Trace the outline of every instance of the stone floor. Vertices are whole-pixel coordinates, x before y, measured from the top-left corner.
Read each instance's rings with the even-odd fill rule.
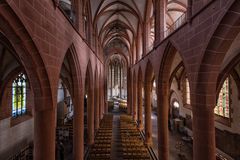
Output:
[[[63,147],[62,145],[62,149],[60,145],[59,143],[57,147],[56,145],[56,160],[73,160],[73,152],[72,152],[73,150],[72,141],[64,140],[63,142],[62,140]],[[62,153],[60,152],[64,152],[64,158],[62,157],[61,156]]]
[[[187,160],[191,160],[193,159],[192,152],[192,147],[190,143],[187,143],[182,140],[182,136],[184,135],[179,135],[181,134],[177,132],[179,131],[174,131],[170,132],[169,130],[169,148],[170,146],[169,153],[169,160],[176,160],[180,159],[178,155],[179,153],[183,154],[186,158]],[[153,146],[152,146],[155,153],[157,156],[157,116],[154,114],[152,114],[152,122],[153,142]],[[176,146],[180,146],[176,144],[180,143],[179,142],[182,144],[181,153],[180,150],[176,148]]]
[[[120,123],[119,121],[120,117],[119,115],[115,115],[113,118],[113,133],[112,142],[111,157],[112,160],[116,159],[121,160],[122,155],[120,151],[121,149],[121,142],[120,127]]]
[[[192,160],[192,148],[191,144],[182,141],[182,135],[181,135],[176,131],[170,132],[169,130],[169,148],[170,146],[169,153],[169,160],[176,160],[180,159],[178,155],[180,152],[180,150],[176,148],[177,143],[181,142],[182,143],[181,154],[185,155],[186,159],[188,160]],[[111,159],[116,160],[123,160],[121,151],[120,153],[121,147],[120,126],[120,115],[123,113],[119,113],[118,107],[114,107],[113,112],[112,110],[113,118],[113,128],[111,152]],[[152,123],[153,135],[152,133],[153,143],[152,148],[154,152],[156,155],[157,157],[157,116],[153,114],[152,115]],[[71,160],[72,158],[71,147],[73,147],[69,144],[66,145],[65,154],[65,160]]]
[[[118,106],[114,107],[111,114],[113,114],[112,125],[112,136],[110,160],[115,160],[132,159],[130,160],[137,159],[148,159],[150,160],[150,156],[149,152],[147,148],[144,144],[144,142],[140,135],[140,133],[137,129],[137,127],[132,120],[130,116],[124,116],[124,114],[123,113],[119,113],[119,111]],[[96,154],[96,155],[105,154],[101,152],[97,153],[93,152],[90,147],[90,149],[89,153],[92,153],[88,157],[87,155],[87,159],[100,159],[97,157],[93,158],[93,156],[92,155]],[[102,150],[97,148],[96,150]],[[141,138],[136,138],[139,137]]]

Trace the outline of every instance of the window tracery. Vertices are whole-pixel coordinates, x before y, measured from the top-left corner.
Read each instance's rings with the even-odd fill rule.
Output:
[[[26,113],[26,84],[27,82],[25,74],[21,73],[13,80],[12,85],[12,117],[17,117],[22,115]]]

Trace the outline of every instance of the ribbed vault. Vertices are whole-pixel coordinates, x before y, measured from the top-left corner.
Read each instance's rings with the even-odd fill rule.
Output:
[[[90,12],[94,29],[99,43],[103,51],[105,59],[113,53],[108,53],[114,49],[121,50],[121,53],[116,54],[123,54],[127,59],[129,64],[134,64],[141,58],[144,53],[142,52],[149,52],[153,47],[154,42],[155,38],[155,11],[154,6],[155,0],[90,0]],[[166,23],[165,29],[167,29],[186,11],[187,5],[187,0],[166,0],[165,5],[165,11]],[[143,45],[145,45],[145,51]]]

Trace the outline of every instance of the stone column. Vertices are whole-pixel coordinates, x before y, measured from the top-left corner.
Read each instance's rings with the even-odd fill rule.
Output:
[[[132,116],[134,121],[138,120],[137,119],[137,88],[136,77],[134,77],[133,80],[132,85],[133,83],[132,87],[133,91],[132,99],[133,98],[132,106],[133,108]]]
[[[102,82],[101,84],[102,80],[100,76],[99,83],[99,123],[101,121],[103,112],[103,105],[104,107],[103,100],[103,95],[104,91],[103,90],[104,88],[102,86]]]
[[[131,81],[131,73],[129,68],[127,71],[127,113],[131,115],[132,111],[131,106],[132,108],[132,104],[131,100],[132,96]]]
[[[107,70],[108,70],[107,74],[106,81],[107,84],[106,83],[107,88],[106,86],[106,91],[104,92],[106,92],[108,97],[112,96],[111,95],[111,67],[109,63],[109,66]]]
[[[122,98],[122,66],[120,64],[120,90],[119,88],[120,94],[120,98]]]
[[[157,93],[158,113],[157,119],[158,125],[157,123],[158,129],[158,159],[161,160],[168,160],[169,154],[169,148],[168,129],[168,118],[169,100],[169,85],[168,83],[162,85],[161,89],[157,89]]]
[[[76,99],[75,97],[73,101],[74,103],[74,110],[73,127],[73,151],[74,159],[78,160],[83,159],[84,159],[84,102],[83,104],[84,100],[83,98],[84,96],[83,92],[82,95],[76,95]]]
[[[34,116],[34,160],[54,160],[55,158],[55,151],[56,137],[55,139],[56,133],[56,107],[49,107],[49,109],[47,110],[39,111],[35,109]]]
[[[94,90],[95,94],[94,92],[95,96],[94,95],[95,99],[94,97],[95,102],[94,105],[95,105],[94,116],[94,128],[96,131],[99,127],[99,85],[98,87],[97,82],[94,83],[96,83],[95,86],[95,90],[94,88],[95,92]]]
[[[143,113],[142,98],[142,81],[138,81],[137,97],[138,101],[138,126],[139,130],[143,130]]]
[[[152,129],[151,112],[151,82],[145,82],[144,90],[145,96],[145,142],[147,145],[151,145],[152,143]]]
[[[94,142],[94,95],[92,86],[89,86],[88,94],[87,105],[87,117],[88,121],[87,122],[87,126],[88,128],[87,127],[88,133],[87,133],[88,135],[88,145],[92,145]],[[91,85],[93,84],[88,84]]]
[[[193,139],[194,137],[193,146],[193,159],[196,160],[204,160],[202,159],[211,160],[215,160],[216,158],[215,152],[216,154],[215,134],[214,107],[216,102],[214,96],[210,96],[206,97],[207,93],[205,96],[199,94],[196,97],[198,100],[197,104],[193,105],[192,104],[193,112]]]
[[[111,69],[110,68],[111,73],[111,98],[113,95],[113,68],[112,63],[110,67]]]
[[[104,114],[108,113],[108,100],[107,102],[108,97],[107,94],[106,89],[104,89],[102,90],[103,96],[104,103],[103,101],[104,105],[103,104],[104,109],[103,107],[103,113],[106,113]],[[104,81],[102,85],[103,88],[106,88],[107,84],[107,83],[106,79],[102,80]]]

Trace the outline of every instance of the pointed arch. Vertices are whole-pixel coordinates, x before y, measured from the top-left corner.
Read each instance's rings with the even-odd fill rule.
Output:
[[[159,78],[158,86],[159,84],[159,88],[160,90],[162,86],[163,87],[162,83],[169,84],[170,73],[171,71],[171,66],[174,59],[175,54],[177,51],[175,47],[169,42],[166,47],[164,52],[161,64],[160,65],[159,76],[158,80]],[[169,85],[168,86],[169,88]]]
[[[219,74],[217,79],[216,90],[216,97],[217,97],[226,78],[230,75],[232,76],[232,77],[236,82],[236,84],[238,88],[238,92],[239,92],[238,96],[240,99],[240,87],[238,74],[236,70],[234,69],[238,64],[240,61],[240,54],[239,54],[233,58],[224,69],[221,70]]]
[[[197,69],[197,74],[195,78],[195,92],[194,99],[195,107],[193,107],[193,116],[193,130],[196,132],[193,132],[194,139],[209,139],[206,141],[204,146],[200,141],[195,141],[194,146],[193,159],[197,159],[196,160],[205,158],[214,159],[216,150],[215,131],[214,108],[216,104],[216,97],[217,83],[221,65],[231,45],[236,38],[240,31],[239,25],[240,17],[240,1],[232,1],[227,3],[225,8],[226,12],[223,12],[215,22],[217,24],[209,35],[210,39],[205,44],[203,52],[200,58],[201,58],[199,66]],[[203,136],[200,130],[208,130]],[[207,125],[199,125],[208,121]],[[203,120],[201,119],[202,115],[203,116],[207,117]],[[208,153],[203,156],[202,157],[201,153]],[[202,152],[198,152],[200,149]]]
[[[171,83],[170,85],[171,77],[171,71],[176,54],[180,55],[180,58],[182,62],[182,67],[186,68],[184,64],[184,59],[173,44],[172,42],[168,42],[168,43],[164,51],[162,59],[160,66],[158,78],[157,92],[158,116],[158,142],[159,148],[158,153],[159,159],[168,159],[169,153],[168,131],[168,127],[169,103],[170,89]]]
[[[108,64],[111,57],[113,55],[117,53],[121,55],[125,61],[123,62],[125,62],[127,67],[130,65],[130,59],[126,56],[128,55],[124,54],[125,53],[120,50],[122,49],[116,48],[110,48],[112,49],[108,50],[108,55],[105,60],[105,62],[104,60],[105,64]]]
[[[145,71],[145,79],[144,77],[145,83],[151,83],[155,75],[154,71],[153,66],[150,60],[148,60],[147,65]]]
[[[49,72],[46,67],[37,47],[29,33],[30,29],[24,25],[9,5],[5,2],[1,2],[0,17],[0,31],[9,41],[12,47],[16,53],[18,57],[21,57],[20,60],[25,70],[29,80],[32,89],[34,94],[34,145],[34,157],[38,157],[35,159],[55,159],[55,134],[54,130],[52,126],[55,126],[55,117],[54,111],[56,104],[54,100],[56,94],[53,86],[54,82],[49,79]]]
[[[92,67],[91,60],[89,60],[85,74],[85,84],[86,82],[86,78],[90,78],[88,80],[90,81],[87,81],[91,84],[93,84],[94,76],[93,75],[93,71]],[[94,86],[91,85],[90,87],[92,88]]]
[[[93,72],[92,68],[91,61],[89,60],[86,71],[85,82],[85,93],[87,96],[87,103],[85,107],[87,107],[87,131],[86,135],[87,139],[87,143],[88,145],[92,145],[94,142],[94,91]]]
[[[228,8],[227,12],[218,19],[219,23],[215,29],[210,36],[211,36],[210,40],[206,43],[206,48],[204,51],[199,69],[198,68],[200,74],[198,75],[197,80],[199,82],[205,81],[211,82],[211,84],[209,83],[203,88],[208,91],[209,87],[207,85],[211,85],[211,89],[213,84],[212,82],[214,82],[216,87],[216,82],[218,77],[218,73],[215,72],[219,70],[219,67],[223,61],[226,54],[232,43],[240,32],[239,24],[240,16],[240,3],[239,1],[235,1],[235,2],[231,4],[227,4]],[[211,90],[211,94],[215,94],[216,90]],[[201,88],[203,87],[202,85]],[[197,87],[196,90],[198,89]]]
[[[105,72],[102,71],[102,67],[100,64],[99,79],[99,83],[98,81],[99,85],[99,121],[101,120],[104,112],[104,98],[105,100],[104,96],[105,98],[104,94],[105,96],[104,92],[105,90],[104,86],[104,82],[103,77],[104,77],[103,73]]]
[[[6,2],[2,2],[5,4],[1,9],[0,14],[0,24],[5,24],[0,26],[1,38],[5,37],[6,40],[9,41],[9,46],[11,50],[15,51],[16,55],[21,58],[21,62],[25,69],[32,87],[35,96],[35,100],[40,102],[35,103],[35,110],[41,110],[48,109],[45,107],[53,107],[53,93],[50,86],[50,82],[47,71],[40,54],[36,46],[32,40],[30,35],[28,31],[27,31],[22,23],[14,12]],[[44,95],[48,95],[47,98],[45,96],[44,100],[41,100]],[[12,13],[10,14],[4,14],[6,13]],[[20,32],[19,28],[22,28]],[[44,81],[40,80],[44,78]],[[11,19],[11,21],[7,20]]]
[[[70,82],[67,83],[70,84],[68,89],[69,89],[70,92],[72,97],[73,97],[74,99],[75,95],[79,95],[80,89],[82,89],[82,84],[81,71],[81,67],[79,63],[80,62],[78,58],[78,57],[74,44],[71,44],[71,45],[68,49],[64,57],[62,64],[62,69],[65,69],[66,73],[67,71],[69,75],[67,75],[69,79]],[[60,71],[60,77],[62,77],[62,73]],[[68,64],[65,64],[66,63]],[[67,65],[69,66],[66,66]]]
[[[178,88],[179,90],[181,88],[181,84],[182,74],[183,74],[185,69],[184,68],[182,60],[173,71],[171,74],[169,81],[170,87],[172,83],[174,78],[175,78],[177,82]],[[180,75],[179,76],[175,75],[180,71],[181,71]]]
[[[83,158],[84,152],[84,136],[83,131],[84,125],[83,118],[84,114],[83,107],[83,91],[81,72],[81,68],[76,50],[74,44],[71,44],[71,45],[68,49],[64,57],[62,64],[62,68],[59,74],[59,76],[67,85],[68,83],[67,87],[70,92],[71,97],[73,102],[74,110],[73,126],[74,130],[73,139],[74,144],[73,145],[73,155],[76,159],[81,158]],[[64,73],[61,72],[65,72],[65,76]]]
[[[174,43],[169,41],[166,46],[164,52],[161,63],[159,69],[158,80],[158,84],[159,90],[158,88],[159,92],[163,87],[168,86],[168,88],[170,88],[171,82],[173,78],[172,75],[174,75],[179,69],[180,68],[184,68],[184,73],[185,71],[188,76],[190,74],[189,69],[186,64],[185,61],[184,57],[182,55],[178,50],[175,44]],[[174,59],[176,55],[178,55],[180,59],[180,61],[178,65],[176,65],[176,68],[172,70],[171,71],[174,60]]]

